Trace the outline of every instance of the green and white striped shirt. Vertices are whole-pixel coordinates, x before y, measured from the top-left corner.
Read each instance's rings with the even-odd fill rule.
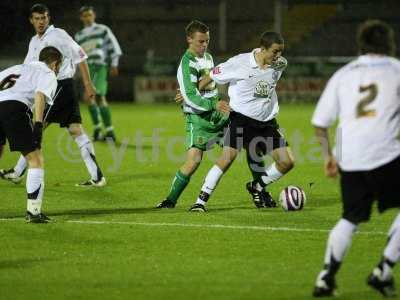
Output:
[[[218,92],[215,83],[211,82],[203,91],[198,91],[198,82],[202,79],[204,75],[207,75],[214,66],[213,58],[209,53],[205,53],[201,58],[197,57],[188,50],[187,49],[181,60],[177,73],[177,77],[180,91],[184,99],[183,106],[184,113],[190,113],[199,114],[206,111],[210,111],[215,109],[216,102],[218,101]]]
[[[106,25],[94,23],[91,26],[83,28],[82,30],[76,33],[75,38],[76,42],[84,49],[88,56],[87,60],[89,64],[106,65],[111,64],[111,66],[117,67],[119,62],[119,58],[122,54],[122,52],[119,43],[110,29]]]

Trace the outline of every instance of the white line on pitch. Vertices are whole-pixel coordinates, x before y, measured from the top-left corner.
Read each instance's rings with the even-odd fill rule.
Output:
[[[160,227],[181,227],[204,228],[212,228],[242,230],[271,231],[301,232],[312,232],[327,233],[331,231],[327,229],[298,228],[288,227],[255,226],[241,225],[206,224],[175,223],[150,223],[142,222],[120,221],[95,221],[69,220],[65,223],[83,224],[102,225],[133,225],[137,226]],[[379,231],[358,231],[357,234],[368,235],[386,235],[387,233]],[[21,218],[2,218],[0,222],[11,221],[21,221]]]
[[[201,224],[179,223],[151,223],[141,222],[119,221],[90,221],[72,220],[67,221],[67,223],[85,224],[102,225],[116,224],[117,225],[129,225],[146,226],[165,227],[169,226],[174,227],[184,227],[207,228],[234,229],[254,230],[265,231],[277,231],[300,232],[318,232],[325,233],[330,232],[330,230],[324,229],[299,228],[287,227],[256,226],[238,225],[209,224]],[[361,231],[357,234],[370,235],[386,235],[386,232],[374,231]]]

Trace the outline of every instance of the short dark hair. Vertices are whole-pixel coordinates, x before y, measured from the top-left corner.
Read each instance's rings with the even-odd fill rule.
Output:
[[[56,48],[51,46],[46,46],[48,47],[43,48],[40,53],[39,56],[39,61],[49,64],[55,61],[59,63],[61,63],[62,59],[62,55],[60,51]]]
[[[358,47],[360,54],[372,53],[379,54],[390,55],[394,55],[395,51],[395,47],[394,32],[392,28],[386,23],[382,21],[378,20],[368,20],[359,25],[358,29],[357,38]]]
[[[92,10],[93,12],[95,11],[93,6],[84,5],[86,6],[82,6],[79,10],[79,13],[80,15],[85,12]]]
[[[187,25],[185,29],[186,33],[186,36],[190,36],[190,37],[196,32],[205,33],[209,32],[209,27],[203,23],[197,20],[193,20]]]
[[[48,16],[50,13],[50,12],[47,6],[43,4],[39,3],[37,3],[33,5],[30,10],[30,17],[31,17],[33,13],[45,14],[47,12]]]
[[[281,34],[273,31],[266,31],[261,35],[260,42],[260,46],[265,48],[266,49],[270,48],[274,43],[279,44],[284,44],[284,40]]]

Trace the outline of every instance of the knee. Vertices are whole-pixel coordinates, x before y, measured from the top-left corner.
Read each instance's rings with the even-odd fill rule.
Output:
[[[183,165],[181,169],[182,173],[183,173],[188,176],[192,175],[196,170],[199,166],[201,162],[201,159],[189,159],[191,160],[187,160],[184,165]]]
[[[288,172],[292,169],[294,168],[295,164],[294,158],[290,157],[288,157],[285,159],[277,162],[277,165],[280,171],[284,174]]]
[[[76,138],[76,137],[81,135],[83,132],[82,128],[80,124],[71,124],[68,129],[69,134],[74,138]]]
[[[37,151],[32,152],[25,156],[28,164],[29,169],[30,168],[39,168],[43,169],[44,167],[44,160],[40,150],[35,150]]]

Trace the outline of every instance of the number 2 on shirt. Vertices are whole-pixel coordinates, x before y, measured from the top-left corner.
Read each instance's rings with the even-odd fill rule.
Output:
[[[376,111],[373,109],[366,109],[367,105],[374,101],[377,95],[378,91],[377,84],[373,83],[366,86],[360,86],[359,88],[359,92],[362,93],[367,92],[368,94],[360,100],[361,101],[357,104],[356,113],[357,118],[366,117],[372,117],[376,116]]]

